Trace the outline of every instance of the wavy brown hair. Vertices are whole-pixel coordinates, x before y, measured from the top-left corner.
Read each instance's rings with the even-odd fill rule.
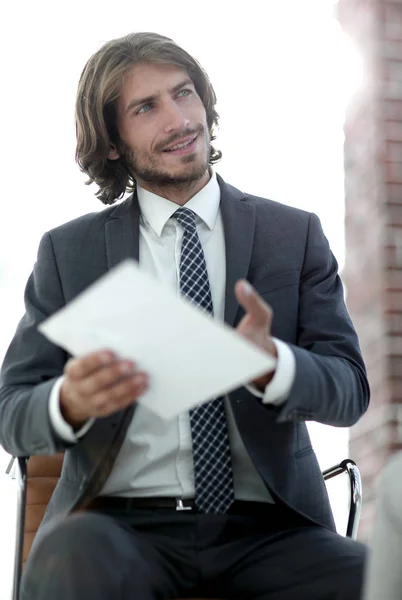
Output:
[[[146,62],[175,65],[186,70],[194,85],[204,105],[211,141],[215,139],[214,132],[218,122],[218,114],[215,109],[216,96],[207,74],[196,60],[172,40],[156,33],[135,33],[107,42],[88,61],[80,77],[77,94],[75,115],[77,143],[76,152],[76,160],[82,172],[88,175],[87,185],[95,182],[99,188],[95,195],[105,204],[112,204],[126,193],[134,191],[136,184],[134,177],[124,159],[110,160],[108,156],[111,144],[119,148],[120,140],[117,125],[116,102],[119,96],[123,78],[126,72],[139,62]],[[213,164],[221,158],[222,154],[211,145],[209,163]]]

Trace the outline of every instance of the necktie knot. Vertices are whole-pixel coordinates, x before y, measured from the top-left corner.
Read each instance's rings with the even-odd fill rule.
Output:
[[[192,234],[196,229],[195,213],[190,209],[182,207],[175,211],[173,217],[177,220],[184,230]]]

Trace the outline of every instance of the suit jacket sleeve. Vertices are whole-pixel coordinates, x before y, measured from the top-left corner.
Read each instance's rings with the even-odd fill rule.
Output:
[[[70,445],[59,438],[51,425],[48,408],[50,392],[57,378],[62,374],[65,362],[68,358],[67,353],[46,339],[37,329],[39,323],[65,305],[61,283],[58,273],[50,234],[46,233],[43,237],[39,246],[37,261],[27,283],[25,294],[25,313],[19,324],[15,335],[6,354],[2,369],[0,381],[0,443],[7,452],[15,456],[28,456],[34,454],[49,454],[64,450]]]
[[[345,305],[343,287],[338,274],[338,265],[330,250],[317,216],[311,214],[304,259],[300,277],[297,343],[289,345],[295,354],[296,368],[295,378],[287,399],[279,411],[279,421],[300,420],[313,420],[326,424],[337,426],[350,426],[356,423],[367,408],[369,400],[369,386],[357,336]]]

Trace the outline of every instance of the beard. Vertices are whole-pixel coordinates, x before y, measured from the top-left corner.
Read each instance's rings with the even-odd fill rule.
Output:
[[[119,150],[120,156],[133,178],[137,180],[146,182],[154,188],[165,188],[163,187],[175,188],[190,187],[199,181],[205,174],[208,169],[211,151],[210,144],[210,136],[205,126],[201,124],[196,129],[186,129],[179,133],[173,135],[162,144],[158,145],[153,152],[147,153],[136,151],[122,141],[119,146]],[[204,138],[205,148],[204,156],[200,157],[199,153],[195,153],[182,156],[180,162],[183,168],[176,169],[172,172],[160,165],[159,155],[165,147],[172,144],[176,141],[194,135]]]

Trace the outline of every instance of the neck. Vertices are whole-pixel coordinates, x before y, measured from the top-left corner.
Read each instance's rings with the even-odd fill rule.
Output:
[[[137,180],[137,182],[142,188],[179,205],[183,206],[203,188],[209,181],[211,176],[208,169],[205,174],[200,179],[196,181],[174,184],[160,185],[145,181]]]

